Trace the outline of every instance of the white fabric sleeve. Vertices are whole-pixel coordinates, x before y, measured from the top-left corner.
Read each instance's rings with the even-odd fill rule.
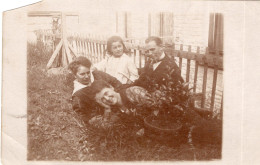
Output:
[[[95,64],[94,65],[94,66],[97,70],[105,72],[107,63],[107,58],[106,58],[101,61]]]
[[[133,82],[137,79],[139,78],[138,72],[137,68],[135,64],[130,57],[128,60],[128,67],[129,75],[129,79]]]

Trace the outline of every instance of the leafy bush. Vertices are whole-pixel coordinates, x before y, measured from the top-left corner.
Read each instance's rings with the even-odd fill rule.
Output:
[[[191,93],[189,92],[188,85],[187,83],[182,83],[182,79],[180,75],[176,70],[166,66],[166,70],[162,75],[162,79],[160,83],[157,82],[154,78],[155,77],[149,77],[147,76],[146,78],[149,83],[147,83],[148,85],[148,90],[152,92],[152,96],[155,101],[154,105],[153,106],[155,117],[156,115],[159,119],[161,116],[163,121],[165,116],[170,116],[176,118],[180,118],[182,114],[183,109],[186,109],[189,105],[191,98]]]

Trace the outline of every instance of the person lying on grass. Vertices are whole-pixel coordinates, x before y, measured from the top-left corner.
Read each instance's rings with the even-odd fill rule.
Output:
[[[153,98],[153,94],[148,93],[144,88],[137,86],[122,86],[117,89],[113,88],[112,86],[103,81],[94,81],[91,87],[95,96],[95,101],[102,106],[108,108],[106,109],[113,108],[117,108],[123,112],[129,114],[139,113],[143,117],[145,117],[153,112],[153,107],[156,103]],[[180,116],[183,120],[183,128],[188,128],[188,132],[184,133],[186,138],[190,141],[202,143],[221,143],[221,134],[222,130],[220,121],[214,120],[207,120],[203,118],[196,112],[191,108],[188,107],[187,109],[183,109],[182,116]],[[95,123],[97,118],[93,118],[93,120],[90,120],[90,123]]]
[[[132,117],[139,118],[136,120],[143,120],[143,117],[148,115],[151,111],[150,107],[154,104],[154,100],[152,98],[151,94],[148,93],[144,88],[137,86],[132,86],[127,84],[123,84],[123,85],[117,88],[112,87],[111,85],[104,81],[100,80],[93,82],[90,88],[92,89],[93,95],[95,100],[98,104],[106,109],[111,109],[109,110],[113,112],[119,116],[124,114]],[[109,127],[113,123],[113,119],[111,120],[114,116],[105,116],[107,117],[101,116],[96,116],[90,120],[90,124],[95,125],[104,125]]]
[[[112,87],[111,85],[104,81],[100,80],[96,81],[94,81],[91,86],[92,89],[95,96],[95,101],[104,107],[108,108],[115,107],[119,108],[121,112],[130,113],[129,109],[144,108],[148,108],[152,105],[154,104],[154,100],[152,98],[151,94],[150,94],[143,88],[138,86],[124,85],[121,86],[117,88]]]
[[[71,71],[75,78],[74,83],[74,89],[72,95],[72,106],[75,111],[78,112],[84,116],[84,121],[88,121],[91,117],[94,110],[100,110],[104,108],[102,107],[101,107],[97,104],[95,104],[95,101],[93,96],[93,92],[90,87],[92,83],[95,80],[102,80],[114,87],[118,87],[122,85],[117,79],[104,72],[92,69],[92,64],[89,59],[86,58],[81,56],[77,57],[74,61],[69,64],[68,69]]]

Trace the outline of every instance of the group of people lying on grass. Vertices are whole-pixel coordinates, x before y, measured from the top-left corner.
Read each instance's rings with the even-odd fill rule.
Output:
[[[137,69],[131,58],[127,55],[128,53],[123,41],[119,36],[111,36],[107,42],[107,57],[102,61],[94,65],[86,57],[77,57],[74,61],[69,64],[69,69],[75,77],[74,84],[74,88],[72,96],[72,101],[73,109],[82,115],[85,122],[89,124],[93,121],[98,114],[101,115],[100,120],[112,123],[117,119],[116,114],[121,113],[127,114],[140,113],[144,117],[152,113],[151,111],[155,101],[152,96],[159,93],[155,88],[150,88],[151,84],[164,85],[165,81],[165,73],[170,72],[174,72],[174,74],[170,74],[175,81],[180,84],[184,84],[184,81],[180,74],[180,70],[175,61],[173,56],[165,53],[162,40],[158,37],[153,36],[146,39],[145,42],[145,54],[148,59],[143,68]],[[194,115],[201,120],[205,120],[199,117],[193,110],[190,114]],[[188,118],[194,118],[194,116]]]

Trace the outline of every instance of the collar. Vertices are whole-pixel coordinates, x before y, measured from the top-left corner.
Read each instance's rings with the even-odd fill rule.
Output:
[[[153,70],[154,70],[159,66],[162,61],[159,61],[153,64]]]
[[[86,87],[91,86],[89,85],[85,85],[81,83],[76,80],[74,80],[73,83],[74,83],[74,87],[72,95],[73,95],[79,90]]]
[[[93,71],[95,71],[95,67],[91,66],[90,70],[91,74],[90,72],[90,78],[92,84],[94,81]]]
[[[113,58],[117,59],[122,58],[120,57],[127,55],[124,53],[120,56],[116,56],[107,54],[106,57],[106,58],[110,59],[108,58]]]
[[[166,56],[164,52],[163,52],[159,59],[160,60],[155,61],[153,64],[153,70],[154,70],[158,67],[165,57]]]
[[[163,52],[158,61],[162,61],[165,57],[166,56],[164,52]]]
[[[161,62],[165,57],[166,56],[164,52],[163,51],[159,59],[157,60],[152,60],[153,65],[154,64],[158,62]]]
[[[93,70],[91,68],[91,73],[90,77],[91,75],[90,80],[92,82],[87,85],[85,85],[81,83],[76,80],[73,81],[74,85],[74,87],[72,95],[76,92],[81,89],[89,86],[93,83],[94,79],[93,73],[92,75]]]

